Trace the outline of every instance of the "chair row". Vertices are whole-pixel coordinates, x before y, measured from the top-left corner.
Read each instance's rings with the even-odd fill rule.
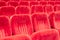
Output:
[[[46,5],[52,5],[52,6],[56,5],[60,5],[60,1],[55,1],[57,2],[51,1],[46,2],[44,1],[39,1],[41,2],[33,1],[32,2],[26,1],[23,2],[11,1],[8,2],[0,1],[0,7],[5,6],[12,6],[16,7],[17,6],[22,6],[20,5],[25,6],[23,5],[27,6],[38,5],[43,5],[41,6]]]
[[[13,1],[19,1],[17,2],[22,1],[60,1],[60,0],[0,0],[1,1],[6,1],[4,2]]]
[[[20,34],[26,34],[30,35],[35,32],[44,30],[49,29],[50,29],[54,28],[58,30],[59,32],[60,33],[59,29],[60,31],[60,17],[59,19],[60,15],[59,13],[57,13],[48,17],[47,14],[35,14],[31,16],[29,15],[20,15],[16,14],[14,15],[9,18],[8,16],[0,16],[0,31],[3,33],[0,33],[2,38],[2,36],[8,36]]]
[[[36,32],[37,31],[46,29],[50,29],[50,25],[46,15],[44,14],[41,15],[37,14],[32,16],[32,19],[30,15],[20,15],[16,14],[16,15],[11,16],[10,20],[7,16],[0,16],[0,28],[1,34],[0,32],[1,36],[1,37],[10,36],[12,35],[25,34],[31,35],[34,31]],[[34,16],[35,16],[35,17],[34,18]],[[33,21],[33,22],[32,23],[32,21]],[[37,28],[37,26],[38,26],[38,27]]]
[[[46,29],[48,30],[43,30],[38,32],[38,31],[34,33],[30,36],[26,34],[22,34],[11,36],[0,38],[0,40],[59,40],[60,38],[59,39],[59,34],[57,30],[55,29]]]
[[[7,6],[3,7],[0,8],[0,15],[6,15],[10,17],[11,16],[15,14],[33,14],[37,12],[41,12],[41,14],[44,12],[48,13],[46,14],[51,14],[51,12],[53,12],[60,11],[60,6],[55,6],[54,8],[51,6],[45,6],[43,7],[38,5],[36,6],[32,6],[31,8],[26,6],[19,6],[15,8],[11,6]]]

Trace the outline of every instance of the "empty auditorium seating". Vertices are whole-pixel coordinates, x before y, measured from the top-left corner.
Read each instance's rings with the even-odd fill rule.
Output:
[[[23,6],[29,6],[29,2],[25,1],[23,1],[18,3],[20,4],[18,5]]]
[[[14,7],[18,6],[18,2],[14,1],[10,1],[12,2],[8,2],[9,7],[10,6],[14,6]]]
[[[60,40],[60,11],[59,13],[60,9],[60,0],[0,0],[0,40]]]
[[[38,31],[46,29],[50,29],[50,26],[48,18],[46,14],[36,14],[32,15],[32,20],[35,31]]]
[[[57,30],[53,29],[48,29],[50,30],[44,30],[37,32],[36,32],[31,35],[32,39],[33,40],[59,40],[59,34]]]
[[[6,2],[2,1],[2,3],[0,0],[0,7],[5,6],[6,6]]]
[[[16,34],[27,34],[31,35],[33,32],[33,28],[32,23],[30,17],[31,16],[25,15],[16,15],[12,17],[11,20],[11,25],[14,36]]]
[[[18,6],[16,9],[16,14],[30,14],[30,8],[26,6]]]
[[[31,37],[28,35],[24,34],[20,34],[20,35],[8,36],[9,37],[0,38],[0,40],[31,40]]]
[[[0,39],[2,37],[11,36],[12,34],[10,25],[8,17],[4,16],[0,16]]]
[[[15,14],[15,10],[14,7],[8,6],[4,6],[6,7],[1,7],[0,11],[0,15],[5,15],[10,17],[11,15]]]
[[[43,6],[39,5],[34,5],[33,7],[32,5],[31,12],[31,13],[42,12],[44,12],[44,10]]]

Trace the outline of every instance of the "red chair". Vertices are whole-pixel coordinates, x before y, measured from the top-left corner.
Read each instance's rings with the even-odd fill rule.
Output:
[[[60,1],[60,0],[54,0],[56,1]]]
[[[18,35],[14,36],[14,39],[17,40],[32,40],[30,36],[26,34],[20,34],[22,35]]]
[[[47,5],[49,3],[45,1],[42,1],[38,4],[43,5]]]
[[[16,7],[17,5],[18,7],[18,2],[14,1],[10,1],[9,3],[8,1],[8,5]]]
[[[11,0],[2,0],[0,1],[4,1],[7,2]]]
[[[25,34],[20,34],[20,35],[8,36],[9,37],[0,38],[0,40],[32,40],[30,36]]]
[[[23,2],[19,2],[19,6],[29,6],[29,2],[27,1],[21,1]]]
[[[47,29],[50,29],[50,26],[48,18],[46,14],[35,14],[33,15],[32,16],[32,20],[34,28],[35,31],[39,31]]]
[[[58,11],[53,13],[50,15],[50,23],[51,27],[57,30],[58,30],[59,34],[60,37],[60,12]]]
[[[32,5],[31,12],[31,13],[42,12],[44,12],[44,8],[40,5],[34,5],[33,7]]]
[[[10,36],[12,35],[11,29],[8,17],[6,16],[0,16],[0,31],[1,37]]]
[[[37,1],[35,0],[20,0],[23,1]]]
[[[16,14],[30,14],[30,8],[26,6],[20,6],[16,8]]]
[[[36,0],[39,1],[45,1],[43,0]]]
[[[10,0],[13,1],[19,2],[21,0]]]
[[[55,29],[46,29],[48,30],[44,30],[37,32],[33,33],[31,36],[32,40],[59,40],[59,34],[57,30]]]
[[[27,34],[31,35],[33,32],[33,28],[32,23],[30,17],[31,16],[25,15],[14,15],[11,19],[11,25],[14,36],[16,34]]]
[[[35,1],[31,1],[33,2],[30,2],[30,6],[37,5],[39,5],[39,3]]]
[[[9,36],[1,38],[0,39],[1,40],[16,40],[12,37],[14,36]]]
[[[54,28],[54,14],[56,13],[51,13],[49,16],[49,20],[51,28]]]
[[[47,12],[48,14],[54,11],[53,7],[50,5],[46,5],[48,6],[44,6],[44,12]]]
[[[60,1],[55,1],[55,5],[60,5]]]
[[[50,24],[52,27],[53,28],[60,29],[59,25],[60,27],[59,21],[60,23],[60,12],[58,11],[56,12],[55,12],[51,14],[50,14],[49,18],[50,20]]]
[[[54,21],[50,23],[53,23],[53,27],[57,29],[60,29],[60,12],[56,12],[52,15],[49,16],[51,16],[51,20]]]
[[[2,1],[0,1],[0,7],[5,6],[6,6],[6,2]]]
[[[54,6],[54,11],[60,11],[60,6],[59,5],[55,5],[57,6]]]
[[[54,20],[55,18],[54,22],[55,20],[54,25],[55,23],[55,28],[59,28],[58,29],[60,28],[60,13],[58,14],[56,14]]]
[[[6,7],[1,7],[0,11],[0,15],[5,15],[10,17],[11,15],[15,14],[15,8],[10,6],[4,6]]]
[[[36,0],[39,1],[51,1],[49,0]]]
[[[48,1],[48,5],[52,5],[52,6],[56,5],[54,1]]]

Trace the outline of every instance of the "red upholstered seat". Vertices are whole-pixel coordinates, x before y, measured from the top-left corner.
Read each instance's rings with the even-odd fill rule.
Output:
[[[12,17],[11,21],[11,25],[13,33],[14,34],[27,34],[31,35],[33,32],[33,28],[32,23],[30,17],[31,16],[25,15],[16,15]]]
[[[16,8],[16,14],[30,14],[30,8],[26,6],[20,6]]]
[[[31,37],[32,37],[32,40],[59,40],[59,34],[57,30],[53,29],[48,29],[50,30],[44,30],[37,32],[33,33]]]
[[[12,34],[10,25],[8,17],[4,16],[0,16],[0,37],[2,37],[11,36]]]
[[[8,1],[8,5],[16,7],[17,5],[18,7],[18,2],[14,1],[10,1],[9,3]]]
[[[44,7],[44,11],[48,13],[48,14],[54,11],[53,7],[49,5],[45,6]]]
[[[21,0],[10,0],[13,1],[19,2]]]
[[[50,29],[50,26],[48,18],[46,14],[35,14],[33,15],[32,16],[32,20],[34,28],[36,32],[42,30],[46,29]]]
[[[23,1],[37,1],[35,0],[20,0]]]
[[[20,35],[8,36],[9,37],[0,38],[0,40],[32,40],[30,36],[26,34],[20,34]]]
[[[47,5],[48,3],[49,2],[42,1],[38,4],[43,5]]]
[[[25,1],[21,1],[23,2],[19,2],[19,6],[29,6],[29,2]]]
[[[6,6],[6,2],[2,1],[0,1],[0,7],[5,6]]]
[[[55,5],[57,6],[54,6],[54,11],[60,11],[60,6],[59,5]]]
[[[37,5],[39,5],[39,3],[35,1],[31,1],[33,2],[30,2],[30,6]]]
[[[0,15],[5,15],[10,17],[11,15],[15,14],[15,8],[10,6],[4,6],[6,7],[1,7],[0,11]]]
[[[52,5],[52,6],[56,5],[54,1],[48,1],[48,5]]]
[[[38,5],[34,5],[33,7],[32,5],[31,12],[33,13],[40,12],[44,12],[44,8],[42,6]]]
[[[55,5],[60,5],[60,1],[55,1]]]
[[[0,1],[4,1],[7,2],[11,0],[2,0]]]

